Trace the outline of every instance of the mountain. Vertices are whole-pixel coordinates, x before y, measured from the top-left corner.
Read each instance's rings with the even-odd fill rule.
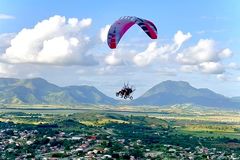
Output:
[[[233,97],[230,99],[234,102],[240,102],[240,97]]]
[[[0,78],[0,103],[5,104],[59,104],[63,105],[68,104],[106,104],[113,105],[117,104],[140,105],[149,105],[160,106],[164,105],[187,104],[191,104],[201,106],[211,107],[230,108],[240,108],[240,97],[236,97],[230,98],[224,96],[216,93],[208,89],[204,88],[197,89],[192,86],[188,83],[183,81],[172,81],[168,80],[160,83],[150,89],[140,97],[132,101],[119,101],[109,97],[105,95],[94,87],[85,85],[78,86],[74,86],[60,87],[49,82],[41,78],[25,79],[4,78]]]
[[[232,99],[216,93],[208,89],[204,88],[202,88],[198,89],[191,86],[188,82],[180,81],[172,81],[168,80],[158,84],[150,89],[145,93],[141,96],[132,102],[131,104],[136,105],[164,105],[183,104],[188,103],[196,105],[206,106],[210,107],[233,108],[240,107],[240,103],[237,102],[232,100]]]
[[[4,103],[11,104],[9,103],[28,104],[115,104],[118,102],[112,98],[108,97],[94,87],[85,85],[80,86],[76,86],[60,87],[56,85],[52,84],[41,78],[25,79],[4,78],[0,78],[0,103]]]

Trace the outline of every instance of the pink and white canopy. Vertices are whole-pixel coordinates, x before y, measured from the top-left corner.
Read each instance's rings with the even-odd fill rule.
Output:
[[[151,21],[147,20],[132,16],[124,16],[119,19],[112,25],[111,26],[108,33],[107,41],[110,48],[112,49],[116,48],[117,45],[124,34],[129,28],[135,24],[138,24],[148,36],[152,39],[157,39],[157,29],[156,27]]]

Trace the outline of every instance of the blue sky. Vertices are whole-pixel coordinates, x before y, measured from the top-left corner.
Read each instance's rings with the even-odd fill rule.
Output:
[[[0,0],[0,53],[1,55],[0,76],[7,77],[17,77],[21,78],[42,77],[61,86],[86,84],[95,86],[108,95],[113,96],[115,91],[125,82],[129,82],[135,85],[137,89],[136,96],[143,94],[147,89],[160,82],[166,79],[187,81],[196,87],[206,87],[227,96],[235,96],[240,95],[239,85],[240,81],[240,75],[239,71],[240,67],[240,34],[239,30],[240,26],[240,2],[236,0],[225,0],[179,1],[175,0],[163,1],[139,1],[135,0],[129,1],[125,0],[119,1],[104,0],[100,1],[87,0],[77,1],[62,1],[56,0],[48,1],[44,0],[34,1],[27,0],[15,1]],[[158,29],[158,40],[151,40],[136,26],[132,27],[123,38],[120,43],[118,48],[114,51],[108,48],[106,42],[100,40],[101,29],[104,29],[106,25],[110,25],[118,18],[126,15],[130,15],[148,19],[155,23]],[[77,48],[73,48],[73,52],[80,55],[62,52],[63,57],[58,58],[55,53],[46,55],[44,51],[51,49],[55,51],[62,41],[70,42],[72,37],[79,40]],[[82,28],[70,31],[66,29],[69,18],[76,18],[84,24]],[[55,23],[59,22],[58,30],[53,33],[47,30]],[[141,64],[135,61],[137,56],[148,62],[147,64]],[[177,44],[173,37],[177,35],[182,44]],[[47,40],[49,42],[46,49],[41,48]],[[45,34],[45,36],[37,35],[33,35],[33,33]],[[42,24],[37,30],[36,27],[38,23]],[[151,52],[146,51],[148,47],[152,48]],[[39,48],[33,47],[36,42]],[[174,49],[170,48],[179,45]],[[29,42],[34,40],[34,44]],[[51,17],[55,17],[51,21]]]

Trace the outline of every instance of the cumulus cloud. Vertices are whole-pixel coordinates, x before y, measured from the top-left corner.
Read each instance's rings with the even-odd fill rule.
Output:
[[[197,65],[181,65],[180,67],[180,71],[187,73],[198,72],[204,73],[207,74],[221,74],[225,72],[225,68],[224,67],[221,63],[217,62],[205,62],[201,63]]]
[[[115,66],[113,65],[119,65],[123,63],[123,61],[121,56],[122,55],[118,53],[120,52],[118,52],[114,50],[113,52],[112,50],[112,53],[106,56],[105,59],[106,64],[111,65]]]
[[[190,72],[197,71],[208,74],[221,74],[225,72],[226,67],[221,64],[223,60],[232,56],[232,52],[229,48],[225,48],[220,50],[218,49],[219,47],[217,46],[215,41],[210,39],[200,39],[197,44],[184,49],[179,53],[176,55],[176,59],[180,64],[181,65],[180,70],[184,72]],[[220,79],[219,75],[217,78]],[[233,64],[231,64],[232,66],[233,68]]]
[[[232,51],[230,49],[226,48],[219,52],[216,48],[216,43],[214,40],[206,39],[200,39],[196,45],[185,49],[182,52],[178,53],[176,58],[179,63],[186,65],[195,65],[206,62],[216,62],[222,59],[230,57],[232,55]]]
[[[91,65],[96,63],[93,57],[87,53],[92,47],[94,42],[89,36],[85,35],[83,31],[91,25],[92,21],[90,18],[80,20],[76,18],[70,18],[68,19],[62,16],[56,15],[40,22],[36,24],[33,28],[28,29],[24,28],[12,39],[10,47],[6,49],[5,53],[1,56],[1,60],[5,61],[9,63],[38,63],[58,65]]]
[[[4,34],[0,34],[0,54],[4,52],[5,52],[5,51],[10,45],[11,39],[14,38],[15,34],[13,33],[2,33]]]
[[[174,36],[172,44],[166,44],[162,46],[158,46],[157,43],[158,42],[151,42],[148,46],[146,50],[142,52],[135,55],[133,59],[133,62],[138,66],[144,66],[148,65],[156,59],[164,60],[168,60],[171,53],[175,53],[182,45],[182,44],[190,38],[191,38],[191,34],[189,33],[185,34],[181,31],[178,31]]]
[[[219,53],[219,58],[223,59],[228,58],[232,56],[232,51],[228,48],[224,49]]]
[[[223,65],[217,62],[204,62],[200,64],[199,63],[199,68],[201,72],[211,74],[222,74],[224,72],[224,68]]]
[[[107,35],[110,28],[110,25],[106,25],[105,27],[101,28],[100,33],[100,38],[102,42],[106,42],[107,40]]]
[[[136,55],[133,59],[134,63],[139,66],[143,66],[148,65],[151,61],[157,57],[158,53],[157,48],[157,43],[155,42],[153,42],[149,44],[146,50]],[[165,59],[167,59],[168,58],[166,54]],[[162,57],[164,57],[163,55]]]
[[[178,61],[183,64],[190,65],[198,64],[203,62],[212,61],[217,61],[218,57],[217,54],[218,53],[214,51],[215,47],[214,49],[215,42],[213,40],[205,39],[201,39],[196,45],[183,50],[182,52],[177,54],[177,61]]]
[[[11,19],[15,19],[15,17],[11,15],[0,13],[0,20],[3,19],[1,20]]]
[[[189,32],[185,34],[181,31],[177,31],[177,32],[174,36],[174,41],[176,45],[180,48],[183,43],[192,37],[192,36]]]

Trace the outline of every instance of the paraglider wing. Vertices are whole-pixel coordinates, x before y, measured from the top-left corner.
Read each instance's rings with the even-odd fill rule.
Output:
[[[153,39],[157,39],[157,29],[156,27],[151,21],[143,19],[137,17],[129,16],[125,16],[123,17],[122,17],[113,24],[110,28],[108,34],[107,41],[110,48],[113,49],[117,47],[117,45],[124,34],[129,28],[135,24],[138,24],[149,37]]]

